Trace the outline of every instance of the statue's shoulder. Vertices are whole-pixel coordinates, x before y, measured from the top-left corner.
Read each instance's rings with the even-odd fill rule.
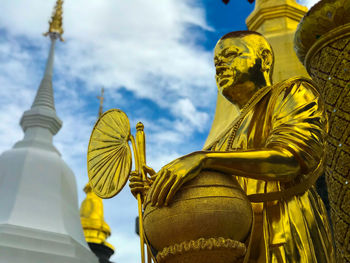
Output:
[[[278,83],[273,85],[274,86],[284,87],[288,87],[296,85],[303,85],[315,87],[317,85],[310,79],[302,76],[299,76],[295,77],[289,78]]]
[[[275,93],[279,93],[284,92],[293,93],[297,91],[298,90],[302,90],[307,91],[314,94],[315,96],[319,96],[319,93],[316,87],[317,87],[315,83],[310,79],[302,76],[298,76],[296,77],[290,78],[273,85],[272,89]]]
[[[269,98],[269,104],[271,108],[280,109],[275,112],[282,112],[280,108],[284,108],[283,112],[289,111],[285,108],[294,109],[297,103],[301,107],[301,105],[314,104],[318,105],[316,108],[323,110],[324,102],[322,97],[318,91],[315,83],[311,80],[304,77],[294,77],[280,82],[272,86],[271,91]]]

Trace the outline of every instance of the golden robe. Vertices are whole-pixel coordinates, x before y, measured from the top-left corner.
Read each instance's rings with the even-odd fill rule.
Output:
[[[241,120],[238,129],[232,128],[210,148],[214,151],[237,151],[266,149],[270,148],[287,150],[293,154],[300,164],[301,170],[300,174],[285,182],[275,181],[267,181],[236,177],[241,186],[248,196],[254,201],[253,206],[255,221],[250,261],[259,263],[272,262],[327,263],[334,262],[333,244],[326,211],[322,201],[311,185],[323,171],[325,140],[327,125],[323,101],[311,82],[302,78],[294,78],[270,87],[263,97],[258,100]]]

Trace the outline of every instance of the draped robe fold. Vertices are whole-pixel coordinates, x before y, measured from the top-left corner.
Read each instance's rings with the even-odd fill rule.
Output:
[[[247,195],[257,195],[262,199],[252,203],[255,216],[255,222],[250,261],[258,263],[273,262],[327,263],[334,262],[334,254],[331,234],[326,211],[323,203],[313,187],[306,184],[309,179],[315,179],[319,176],[323,169],[322,163],[325,157],[324,153],[327,122],[323,101],[317,91],[309,80],[301,78],[294,78],[273,86],[253,107],[244,117],[232,141],[232,128],[210,148],[214,151],[238,151],[266,149],[270,148],[287,150],[295,156],[299,163],[302,172],[296,177],[286,182],[257,180],[235,176]],[[264,195],[268,196],[269,193],[280,193],[280,198],[272,201],[264,200]],[[282,194],[294,187],[299,188],[299,192],[293,190],[287,195]]]

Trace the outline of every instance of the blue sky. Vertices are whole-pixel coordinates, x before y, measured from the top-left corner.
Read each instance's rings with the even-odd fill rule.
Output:
[[[55,137],[54,143],[61,153],[63,158],[74,171],[78,186],[79,205],[84,198],[83,187],[87,181],[86,162],[86,150],[90,134],[97,116],[99,102],[96,97],[100,94],[101,87],[105,87],[105,101],[104,110],[119,108],[126,112],[133,128],[139,120],[145,124],[148,164],[157,170],[170,161],[180,156],[202,148],[210,127],[214,113],[216,98],[216,88],[214,78],[213,49],[218,39],[223,35],[231,31],[246,29],[245,20],[255,6],[244,0],[232,0],[227,6],[219,0],[147,0],[89,0],[66,0],[64,4],[64,43],[57,43],[53,84],[57,114],[63,120],[63,127]],[[49,47],[49,40],[41,36],[46,30],[55,0],[0,0],[2,12],[0,22],[0,152],[9,149],[24,136],[18,124],[22,113],[30,107],[41,79]],[[108,240],[116,247],[116,254],[111,258],[118,263],[139,262],[139,242],[134,230],[134,220],[137,214],[137,203],[126,186],[120,194],[112,199],[105,200],[105,218],[112,230],[112,237]],[[304,4],[310,6],[312,1],[305,1]]]

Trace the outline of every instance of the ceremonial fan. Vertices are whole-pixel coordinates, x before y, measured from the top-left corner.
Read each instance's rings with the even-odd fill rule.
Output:
[[[129,141],[131,141],[134,155],[136,173],[142,176],[143,181],[147,180],[143,167],[146,167],[145,140],[145,135],[143,129],[143,125],[140,121],[136,127],[136,141],[131,133],[130,128],[129,120],[127,116],[123,111],[116,109],[111,109],[106,112],[99,118],[94,127],[89,142],[87,158],[87,163],[89,182],[94,192],[100,197],[105,199],[110,198],[118,194],[123,188],[128,180],[131,171],[132,163],[132,156]],[[144,234],[142,216],[142,203],[141,196],[139,193],[137,196],[138,203],[140,243],[141,245],[141,257],[142,263],[145,263],[144,248]],[[150,252],[148,258],[150,263]]]

